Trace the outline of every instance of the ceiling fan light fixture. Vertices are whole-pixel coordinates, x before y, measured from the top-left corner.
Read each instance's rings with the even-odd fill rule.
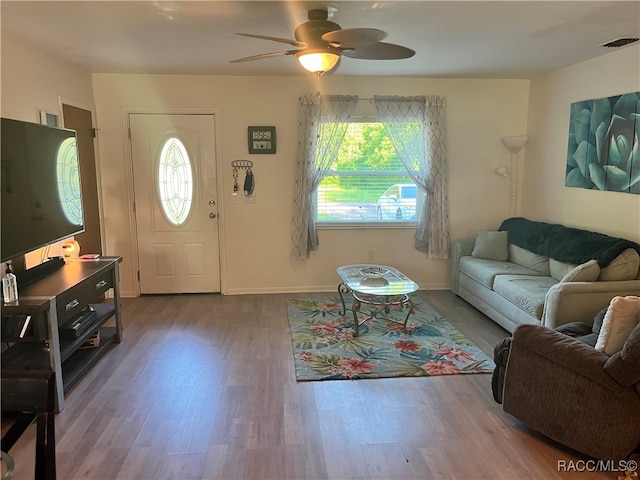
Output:
[[[311,73],[322,74],[329,72],[337,67],[342,56],[356,59],[377,60],[391,60],[408,59],[415,55],[416,51],[402,46],[379,41],[387,36],[386,32],[373,28],[360,28],[344,29],[338,24],[329,20],[331,14],[335,11],[335,6],[321,9],[313,9],[308,12],[308,21],[297,26],[294,31],[294,40],[285,38],[247,33],[238,33],[242,36],[288,44],[302,49],[282,51],[249,56],[231,61],[231,63],[237,63],[285,55],[295,56],[303,69]]]
[[[331,71],[338,63],[340,56],[336,53],[325,50],[318,51],[306,50],[299,53],[295,54],[296,58],[304,69],[312,73],[325,73]]]

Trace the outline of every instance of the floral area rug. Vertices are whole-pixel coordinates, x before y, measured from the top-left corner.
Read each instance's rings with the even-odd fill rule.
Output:
[[[342,304],[339,297],[317,297],[287,300],[288,316],[292,338],[297,381],[375,378],[408,376],[412,377],[480,373],[491,373],[495,366],[491,359],[465,337],[437,312],[425,303],[412,297],[414,308],[407,325],[407,333],[403,332],[403,325],[388,320],[404,321],[408,310],[401,311],[399,307],[392,308],[389,314],[381,312],[361,325],[359,337],[354,337],[354,322],[351,310],[351,296],[345,295],[347,313],[341,316]],[[359,316],[360,320],[370,317],[370,306],[363,304]]]

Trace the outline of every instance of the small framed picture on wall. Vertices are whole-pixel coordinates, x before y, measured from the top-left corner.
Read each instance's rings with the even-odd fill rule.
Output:
[[[250,154],[276,154],[276,130],[274,126],[248,126],[248,149]]]
[[[58,116],[52,113],[47,112],[41,109],[40,114],[40,120],[41,124],[56,127],[58,127]]]

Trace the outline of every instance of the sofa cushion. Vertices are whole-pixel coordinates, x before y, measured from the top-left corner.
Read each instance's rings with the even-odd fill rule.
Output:
[[[509,246],[509,261],[517,264],[537,271],[547,276],[550,276],[549,258],[543,255],[540,255],[510,243]]]
[[[575,267],[566,274],[559,282],[593,282],[597,281],[601,270],[596,260],[591,260]]]
[[[536,318],[541,320],[546,294],[550,287],[558,283],[556,280],[550,277],[539,275],[499,275],[495,278],[493,290],[509,301]]]
[[[611,301],[605,315],[595,348],[600,351],[610,356],[621,350],[625,342],[631,333],[640,322],[640,297],[634,296],[625,296],[627,297],[616,296]]]
[[[510,262],[504,262],[475,258],[470,256],[466,256],[461,258],[459,266],[460,271],[488,288],[493,289],[494,280],[497,275],[507,274],[518,275],[543,275],[535,271]]]
[[[509,255],[508,246],[508,232],[488,231],[482,231],[477,233],[474,248],[472,252],[472,257],[501,261],[506,261]]]
[[[569,263],[561,262],[553,258],[549,258],[550,272],[550,276],[558,281],[562,280],[566,275],[574,269],[578,265]]]
[[[602,268],[598,280],[604,281],[632,280],[638,275],[638,271],[640,267],[640,256],[636,250],[630,248],[625,250],[619,255],[606,267]]]

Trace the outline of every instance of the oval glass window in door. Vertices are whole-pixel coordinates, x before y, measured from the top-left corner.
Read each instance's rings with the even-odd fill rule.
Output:
[[[83,217],[81,190],[78,155],[76,145],[76,137],[65,139],[61,144],[58,150],[56,160],[56,170],[58,195],[62,209],[67,220],[74,225],[83,225]]]
[[[192,165],[184,144],[177,138],[171,137],[163,145],[158,161],[157,179],[159,199],[162,210],[167,221],[175,226],[180,226],[187,220],[192,209],[193,195],[193,182]]]

